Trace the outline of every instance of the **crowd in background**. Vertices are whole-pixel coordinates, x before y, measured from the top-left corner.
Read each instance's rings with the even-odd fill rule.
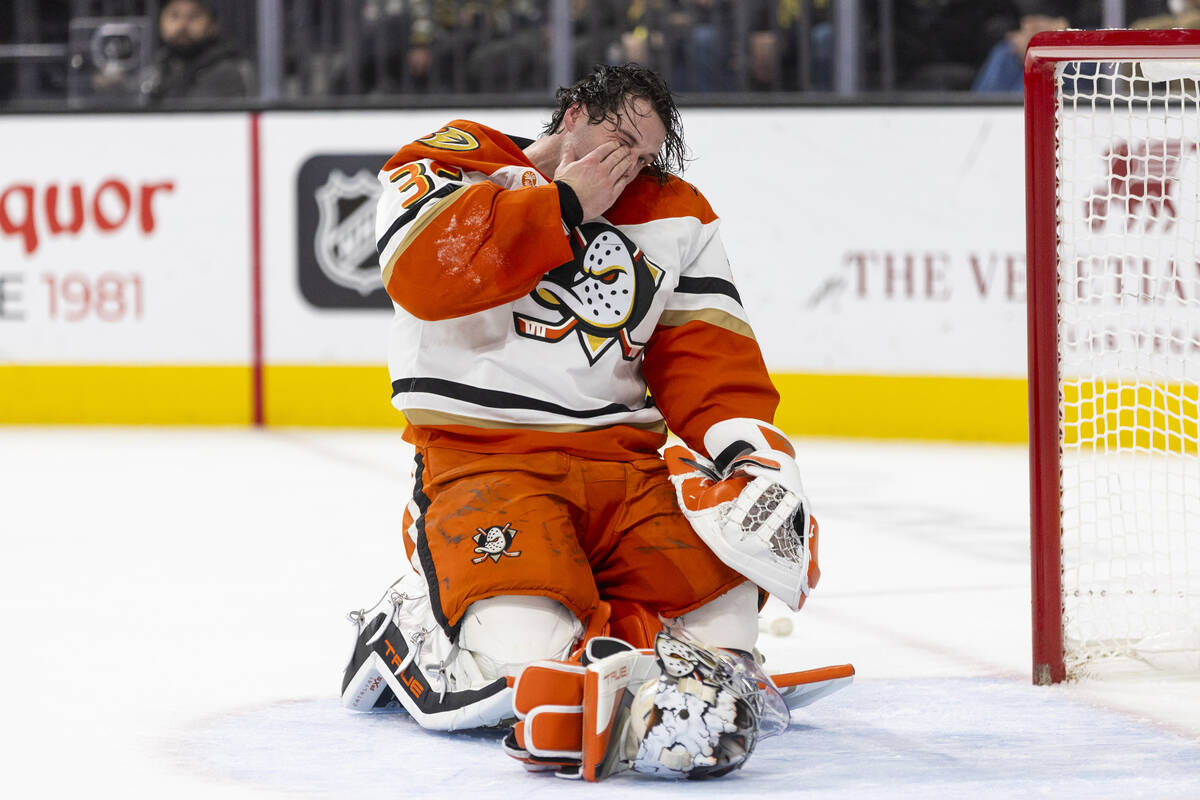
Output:
[[[28,100],[74,99],[77,105],[154,107],[190,100],[255,99],[258,38],[253,3],[228,0],[14,0],[0,14],[0,108]],[[553,27],[550,0],[280,0],[280,100],[471,93],[545,93],[550,87]],[[837,0],[570,0],[570,62],[577,75],[596,63],[641,62],[664,73],[677,91],[687,93],[829,92],[835,90],[836,51]],[[855,92],[1020,92],[1022,55],[1031,36],[1041,30],[1100,27],[1102,4],[1093,0],[861,0],[852,55],[859,78]],[[1200,27],[1200,0],[1125,0],[1129,27]],[[23,64],[31,43],[44,47]]]

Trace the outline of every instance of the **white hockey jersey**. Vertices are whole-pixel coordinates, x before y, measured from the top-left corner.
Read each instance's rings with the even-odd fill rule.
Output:
[[[400,150],[382,169],[377,221],[378,248],[385,286],[396,307],[388,355],[394,403],[410,422],[406,437],[419,446],[437,445],[482,452],[526,452],[553,448],[598,458],[630,459],[654,453],[664,442],[668,424],[690,447],[703,451],[703,434],[712,423],[737,416],[771,421],[778,401],[733,282],[714,213],[695,187],[671,176],[664,184],[649,170],[636,178],[604,216],[568,230],[561,217],[558,189],[527,160],[521,148],[530,144],[469,121],[458,120]]]

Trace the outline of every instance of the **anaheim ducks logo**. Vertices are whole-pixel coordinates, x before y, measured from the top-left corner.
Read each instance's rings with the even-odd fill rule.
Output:
[[[663,270],[656,266],[619,230],[604,223],[588,223],[575,230],[571,239],[576,258],[546,274],[530,296],[536,303],[559,313],[557,319],[545,321],[521,314],[514,314],[517,331],[521,336],[547,342],[558,342],[574,331],[590,363],[594,364],[615,342],[619,342],[624,359],[631,360],[641,353],[644,344],[633,341],[630,331],[642,321],[649,309],[655,292],[663,278]]]
[[[422,144],[435,148],[454,151],[467,151],[479,148],[479,141],[471,134],[458,128],[446,126],[418,140]]]
[[[509,557],[517,557],[521,555],[521,551],[509,551],[514,538],[518,531],[510,527],[510,523],[505,523],[502,527],[493,525],[486,528],[477,528],[477,533],[472,537],[476,544],[474,552],[483,554],[472,559],[472,563],[478,564],[490,557],[495,564],[502,556]]]

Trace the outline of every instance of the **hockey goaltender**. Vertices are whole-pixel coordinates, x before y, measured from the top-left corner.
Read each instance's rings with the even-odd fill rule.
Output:
[[[403,147],[382,168],[376,233],[383,281],[395,307],[389,354],[394,406],[407,418],[406,440],[416,447],[413,491],[404,515],[405,572],[372,608],[351,613],[359,635],[342,683],[343,705],[362,712],[400,704],[425,728],[443,730],[512,725],[503,748],[530,768],[595,781],[624,769],[675,777],[713,777],[743,766],[759,739],[786,728],[789,710],[848,682],[853,668],[768,678],[755,661],[758,609],[769,591],[797,610],[817,582],[816,531],[789,440],[772,423],[778,399],[734,284],[714,213],[699,190],[677,177],[686,159],[680,117],[666,83],[649,69],[632,65],[602,67],[557,95],[557,107],[541,136],[533,141],[459,119]],[[669,428],[685,442],[660,455]]]

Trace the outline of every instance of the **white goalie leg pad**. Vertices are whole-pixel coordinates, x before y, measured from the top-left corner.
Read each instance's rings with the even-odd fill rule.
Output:
[[[744,582],[723,595],[676,619],[676,623],[691,638],[724,648],[752,652],[756,644],[758,633],[758,589],[753,583]]]
[[[537,660],[565,660],[583,635],[583,627],[579,620],[559,602],[547,596],[502,595],[477,601],[471,604],[464,614],[460,629],[459,646],[472,654],[475,663],[485,678],[516,677],[524,667]]]
[[[484,676],[470,653],[451,642],[434,618],[424,578],[414,572],[399,579],[372,609],[352,612],[350,618],[356,625],[356,643],[342,683],[342,705],[353,710],[368,711],[397,701],[423,727],[442,731],[495,726],[512,717],[512,692],[504,678],[491,679]]]

